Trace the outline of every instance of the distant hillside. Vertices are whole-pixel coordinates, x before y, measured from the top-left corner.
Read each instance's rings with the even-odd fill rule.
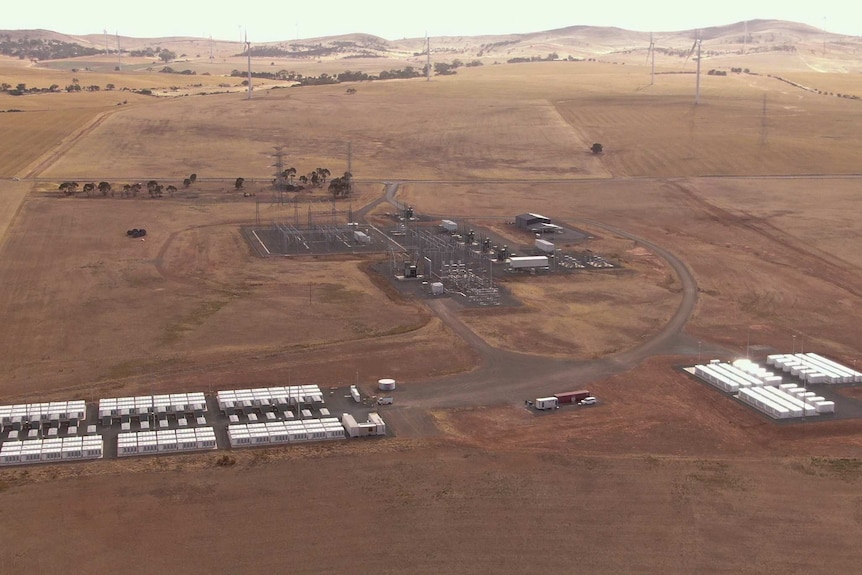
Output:
[[[570,26],[553,30],[520,34],[480,36],[431,37],[431,51],[434,58],[483,59],[503,62],[513,59],[533,59],[551,56],[561,59],[598,58],[644,52],[649,45],[650,34],[611,27]],[[47,30],[0,31],[0,52],[10,56],[40,60],[117,52],[118,46],[122,53],[153,58],[162,50],[171,50],[184,59],[204,59],[216,52],[221,58],[242,55],[245,48],[242,42],[189,37],[143,38],[98,34],[71,36]],[[792,52],[800,48],[829,42],[838,46],[861,45],[856,37],[828,33],[808,25],[777,20],[753,20],[701,29],[703,48],[707,57],[746,52]],[[414,59],[425,54],[425,38],[416,38],[391,41],[372,35],[358,33],[327,37],[252,44],[252,57],[271,58],[330,60],[365,58]],[[691,48],[694,30],[654,32],[656,49],[667,55],[681,54]]]

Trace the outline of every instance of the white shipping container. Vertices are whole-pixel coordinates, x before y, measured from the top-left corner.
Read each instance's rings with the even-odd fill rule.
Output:
[[[513,257],[508,260],[511,269],[547,269],[549,266],[549,261],[547,256],[526,256],[522,257]]]
[[[541,239],[535,239],[535,246],[538,250],[548,254],[553,254],[555,251],[555,247],[554,243]]]
[[[815,408],[818,413],[835,413],[835,406],[834,402],[830,401],[824,401],[815,403]]]
[[[546,397],[542,398],[537,398],[535,401],[535,405],[536,409],[542,410],[555,409],[558,405],[558,399],[555,397]]]

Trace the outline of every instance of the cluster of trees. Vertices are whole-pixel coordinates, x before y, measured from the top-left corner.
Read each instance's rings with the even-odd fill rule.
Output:
[[[487,53],[491,52],[509,45],[517,44],[519,40],[509,40],[507,41],[503,41],[481,45],[479,50],[477,56],[481,57]]]
[[[375,57],[379,56],[378,52],[387,50],[383,45],[372,43],[362,45],[351,41],[334,41],[327,44],[301,44],[297,43],[289,44],[286,48],[281,46],[251,46],[251,57],[318,58],[348,52],[358,52],[361,57]],[[245,50],[237,56],[247,56],[249,50]]]
[[[707,72],[707,75],[716,76],[727,76],[727,71],[711,69]]]
[[[544,57],[537,56],[527,57],[517,57],[507,60],[507,63],[518,63],[531,62],[550,61],[554,61],[559,60],[559,55],[556,53],[551,53]]]
[[[352,174],[349,172],[344,172],[343,176],[332,179],[328,188],[328,190],[332,195],[334,199],[349,197],[352,187]]]
[[[778,45],[754,46],[747,49],[748,53],[759,53],[777,51],[789,52],[794,53],[797,51],[797,46],[790,44],[780,44]]]
[[[165,66],[165,67],[158,71],[161,73],[177,74],[186,75],[196,75],[195,71],[189,69],[181,70],[183,71],[175,70],[169,66]]]
[[[297,170],[293,167],[289,167],[283,171],[273,183],[276,186],[281,185],[286,191],[300,191],[306,189],[306,186],[321,187],[326,183],[331,174],[329,169],[319,167],[307,174],[297,176]],[[352,174],[345,172],[342,176],[333,178],[329,182],[328,190],[332,195],[334,199],[343,198],[350,196],[352,185]]]
[[[0,54],[21,59],[47,60],[79,57],[100,54],[103,50],[95,48],[82,46],[78,44],[56,40],[21,38],[14,40],[7,34],[0,42]]]
[[[135,197],[142,192],[145,187],[151,198],[160,198],[166,191],[172,198],[177,191],[177,187],[173,185],[163,185],[155,180],[150,180],[145,185],[140,182],[129,184],[124,184],[120,190],[121,197]],[[110,196],[115,198],[116,190],[112,184],[106,181],[102,181],[97,184],[91,182],[83,184],[82,188],[76,181],[67,181],[60,184],[58,189],[68,196],[73,196],[77,194],[80,186],[82,192],[88,196],[94,195],[98,191],[104,197]]]
[[[166,64],[177,58],[177,54],[174,52],[166,49],[162,49],[158,54],[159,59],[165,62]]]
[[[329,169],[319,167],[307,174],[297,176],[298,172],[295,167],[289,167],[279,174],[281,183],[287,191],[299,191],[305,189],[305,185],[311,185],[317,187],[321,187],[327,180],[332,173]],[[294,182],[299,181],[299,186]],[[274,184],[279,185],[278,180]]]
[[[302,78],[302,75],[292,71],[281,70],[277,72],[270,72],[252,71],[251,76],[254,78],[268,79],[282,81],[297,81]],[[248,72],[235,69],[230,72],[230,77],[247,77]]]
[[[344,72],[332,75],[324,72],[318,76],[305,76],[300,73],[283,69],[276,72],[252,71],[252,78],[258,78],[282,81],[296,82],[301,86],[325,85],[336,84],[344,82],[354,82],[399,79],[407,79],[421,77],[426,74],[426,68],[417,68],[408,66],[402,69],[394,69],[381,71],[378,75],[369,74],[365,72],[348,70]],[[435,74],[442,75],[453,74],[455,69],[463,66],[468,67],[481,66],[482,62],[478,60],[465,63],[457,59],[450,63],[439,62],[434,64]],[[230,77],[244,78],[248,75],[247,71],[234,69],[231,73]]]
[[[749,74],[750,70],[747,68],[736,67],[732,67],[731,70],[732,73],[744,73]]]
[[[64,90],[67,92],[76,92],[85,91],[94,92],[102,90],[99,85],[91,85],[82,87],[75,79],[74,83],[62,88],[57,84],[53,84],[47,88],[40,88],[36,87],[28,88],[25,83],[20,83],[13,87],[10,83],[0,83],[0,92],[12,95],[17,95],[43,93],[56,93]],[[111,90],[115,89],[114,84],[107,84],[105,90]]]
[[[299,77],[294,80],[301,86],[335,84],[344,82],[368,81],[398,79],[406,79],[419,77],[425,74],[424,70],[417,69],[411,66],[408,66],[403,69],[395,69],[382,72],[376,76],[361,72],[348,71],[332,76],[324,73],[316,77],[311,76]]]
[[[425,76],[427,67],[419,68],[408,66],[402,69],[383,70],[377,76],[365,72],[348,70],[339,74],[331,75],[324,73],[319,76],[305,76],[291,72],[287,75],[278,78],[298,82],[300,86],[335,84],[345,82],[351,82],[415,78]],[[434,64],[434,72],[438,75],[445,75],[454,74],[456,69],[463,66],[469,67],[482,65],[481,61],[475,60],[466,64],[457,59],[450,63],[438,62]],[[238,76],[244,75],[240,72],[235,71]]]

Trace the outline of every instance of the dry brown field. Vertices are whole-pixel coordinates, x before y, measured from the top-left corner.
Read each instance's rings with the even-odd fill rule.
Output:
[[[444,79],[361,83],[353,96],[340,86],[267,91],[248,101],[238,94],[143,100],[110,109],[94,100],[55,109],[77,119],[29,140],[26,152],[0,151],[8,176],[32,172],[40,181],[0,181],[0,318],[0,403],[315,382],[328,385],[359,380],[367,392],[379,376],[404,381],[396,405],[384,413],[395,436],[377,441],[229,452],[236,464],[224,469],[208,454],[0,470],[0,573],[65,565],[90,571],[125,564],[197,572],[243,571],[469,573],[828,573],[853,572],[860,561],[862,422],[851,420],[777,426],[673,368],[696,360],[697,346],[745,353],[746,343],[786,351],[794,334],[809,349],[854,362],[861,336],[858,198],[859,102],[818,96],[762,76],[704,77],[701,106],[693,107],[693,75],[659,75],[653,87],[644,66],[556,62],[476,67]],[[343,170],[349,141],[358,188],[354,209],[380,198],[383,181],[403,181],[397,197],[422,213],[466,220],[520,240],[505,220],[532,210],[597,235],[590,249],[617,257],[625,273],[504,279],[518,307],[455,312],[485,346],[474,345],[425,302],[402,295],[370,268],[372,257],[256,258],[238,230],[255,219],[257,199],[264,222],[291,215],[271,205],[263,182],[271,177],[272,146],[285,145],[290,166]],[[428,390],[442,380],[469,383],[490,368],[505,382],[506,368],[538,356],[557,386],[575,364],[560,361],[607,357],[609,364],[659,331],[680,303],[680,283],[666,263],[637,242],[608,232],[598,224],[614,226],[663,247],[683,260],[698,282],[698,302],[682,339],[628,371],[565,384],[592,389],[601,404],[538,416],[507,400],[437,409]],[[55,190],[61,180],[180,179],[194,171],[202,180],[173,198],[68,198]],[[256,178],[257,197],[243,198],[226,180]],[[539,370],[527,379],[537,395],[555,392]],[[22,111],[14,128],[39,132],[33,115]],[[768,141],[760,143],[763,93],[768,105]],[[144,242],[125,237],[132,226],[149,230]],[[823,85],[851,85],[853,81],[823,74]],[[606,145],[601,157],[587,151],[595,140]],[[411,389],[427,398],[411,403]]]

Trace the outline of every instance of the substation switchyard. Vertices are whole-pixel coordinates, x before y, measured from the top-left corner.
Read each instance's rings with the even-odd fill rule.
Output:
[[[500,290],[494,283],[494,265],[490,239],[478,235],[472,230],[464,234],[452,233],[445,226],[450,221],[444,220],[443,228],[436,226],[408,225],[402,228],[398,240],[400,249],[390,248],[391,273],[397,277],[405,279],[417,278],[427,281],[431,295],[441,295],[447,292],[461,294],[471,302],[480,305],[499,305],[501,301]]]
[[[590,237],[585,233],[550,223],[550,219],[534,214],[527,214],[542,221],[527,220],[533,227],[521,226],[522,216],[516,217],[516,225],[532,243],[512,248],[501,238],[480,227],[474,227],[445,218],[436,224],[415,217],[412,208],[406,207],[394,217],[401,223],[387,233],[398,240],[389,248],[390,256],[391,274],[401,279],[422,279],[428,284],[428,291],[433,295],[456,293],[479,305],[500,305],[502,295],[494,280],[502,275],[520,274],[569,273],[581,270],[618,269],[619,266],[588,250],[582,254],[566,253],[545,237],[558,238],[568,243],[582,242]]]
[[[620,267],[587,249],[582,253],[566,253],[551,240],[557,239],[568,245],[585,241],[591,237],[584,232],[552,223],[550,219],[535,213],[521,214],[512,222],[515,233],[524,235],[525,243],[513,248],[501,237],[485,229],[447,219],[439,222],[416,214],[411,206],[396,203],[397,211],[388,215],[397,223],[384,230],[366,221],[354,221],[353,207],[325,198],[288,198],[281,193],[266,210],[271,223],[262,223],[260,203],[256,205],[256,225],[243,227],[243,232],[253,249],[262,257],[349,254],[387,254],[390,278],[421,281],[424,291],[433,296],[456,294],[465,297],[469,303],[482,306],[501,305],[502,297],[494,278],[504,274],[570,273],[585,270],[610,270]]]
[[[301,200],[297,197],[271,207],[267,211],[272,219],[270,224],[261,223],[259,203],[257,207],[257,223],[253,226],[243,226],[243,232],[253,249],[262,257],[338,254],[349,253],[385,253],[392,242],[389,238],[372,225],[353,221],[353,211],[350,204],[338,203],[326,198],[314,198]]]

